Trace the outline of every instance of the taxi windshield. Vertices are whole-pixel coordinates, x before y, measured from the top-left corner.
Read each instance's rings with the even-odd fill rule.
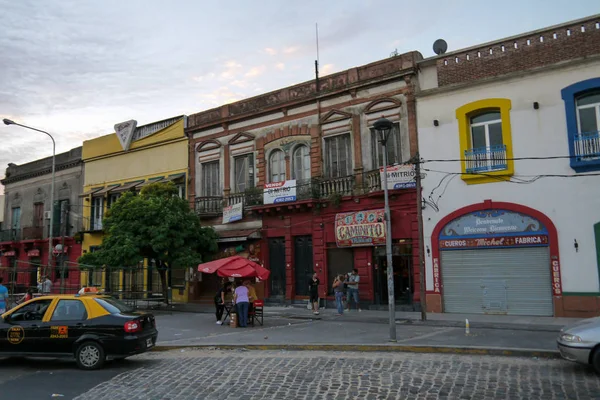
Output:
[[[134,309],[120,301],[113,298],[95,298],[94,300],[98,303],[105,309],[112,314],[125,313],[129,313],[134,311]]]

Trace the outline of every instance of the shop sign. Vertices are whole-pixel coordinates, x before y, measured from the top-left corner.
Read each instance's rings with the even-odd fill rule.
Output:
[[[14,250],[9,250],[11,251],[7,251],[2,254],[6,257],[14,257],[16,254]]]
[[[296,201],[296,180],[289,180],[285,181],[265,184],[264,186],[263,199],[263,204],[273,204]]]
[[[123,122],[114,125],[115,132],[124,151],[128,151],[132,141],[133,135],[137,126],[137,121],[133,120]]]
[[[553,260],[552,263],[552,286],[554,295],[559,296],[562,294],[561,282],[560,265],[558,260]]]
[[[528,234],[546,234],[548,233],[544,225],[539,221],[527,215],[511,211],[503,210],[485,210],[471,213],[460,217],[452,221],[445,226],[440,237],[445,238],[464,236],[499,235],[525,233]]]
[[[223,219],[222,223],[224,224],[241,220],[243,215],[243,204],[242,202],[223,208]]]
[[[440,278],[439,259],[434,257],[433,262],[433,274],[434,292],[436,293],[440,293]]]
[[[414,165],[399,165],[395,166],[387,166],[387,185],[389,190],[415,188],[416,186],[416,174]],[[380,172],[381,185],[383,189],[384,183],[384,171],[382,166]]]
[[[386,227],[383,208],[375,210],[363,211],[336,214],[335,227],[335,232],[336,242],[338,247],[368,246],[376,246],[385,244],[386,240]]]
[[[38,249],[30,249],[32,250],[28,250],[27,255],[29,257],[39,257],[40,255],[40,250]]]
[[[441,249],[472,248],[484,248],[507,247],[532,246],[548,246],[548,235],[529,235],[527,236],[512,236],[494,237],[478,238],[450,239],[440,240],[439,244]]]

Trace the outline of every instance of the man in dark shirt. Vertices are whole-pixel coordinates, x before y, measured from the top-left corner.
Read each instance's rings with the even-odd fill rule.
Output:
[[[317,273],[314,273],[309,283],[310,295],[310,301],[312,305],[313,313],[316,315],[320,314],[319,313],[318,294],[318,287],[320,282],[318,278],[317,277]]]

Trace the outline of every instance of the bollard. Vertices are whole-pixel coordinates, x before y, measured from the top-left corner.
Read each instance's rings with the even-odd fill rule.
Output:
[[[470,334],[470,328],[469,321],[467,318],[466,321],[465,334]]]

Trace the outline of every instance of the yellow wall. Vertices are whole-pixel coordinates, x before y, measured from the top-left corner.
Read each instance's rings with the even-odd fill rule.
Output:
[[[140,180],[146,180],[157,177],[166,177],[174,174],[185,173],[187,178],[188,166],[188,141],[184,131],[184,122],[181,120],[166,128],[145,138],[132,142],[130,149],[125,153],[115,133],[83,142],[82,157],[84,163],[84,193],[94,188]],[[83,237],[82,249],[85,253],[93,246],[101,245],[103,236],[101,232],[85,233]],[[91,196],[82,199],[83,205],[83,217],[89,221],[91,210]],[[174,288],[172,297],[174,301],[187,301],[187,286],[183,294],[179,296],[179,290]],[[146,272],[144,272],[144,282],[146,282]],[[102,278],[102,288],[106,279]],[[106,195],[104,204],[106,213]],[[187,193],[187,179],[185,179]],[[83,277],[87,279],[87,274]]]

